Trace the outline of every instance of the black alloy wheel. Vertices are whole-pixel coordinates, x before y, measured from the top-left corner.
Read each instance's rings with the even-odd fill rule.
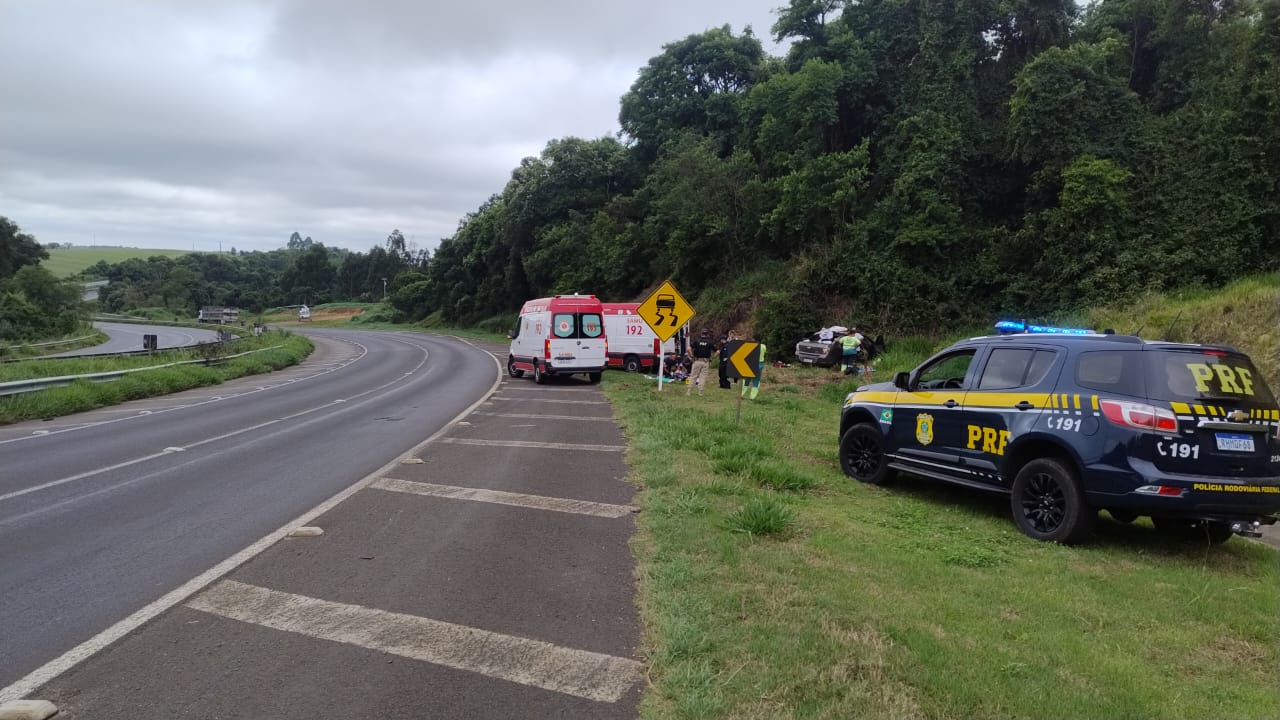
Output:
[[[862,423],[850,428],[841,439],[840,446],[841,467],[845,474],[863,483],[882,485],[892,479],[894,472],[888,465],[888,459],[883,450],[882,438],[879,428],[870,423]]]
[[[1017,474],[1012,490],[1011,504],[1015,522],[1026,535],[1038,540],[1068,544],[1083,542],[1088,538],[1097,519],[1097,511],[1086,504],[1075,472],[1057,458],[1040,458],[1027,463]]]

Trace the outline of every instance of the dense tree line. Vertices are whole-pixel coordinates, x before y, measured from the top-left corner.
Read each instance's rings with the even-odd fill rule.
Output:
[[[634,299],[664,276],[735,320],[723,294],[735,291],[772,342],[786,341],[826,320],[855,320],[893,330],[926,329],[1003,313],[1047,315],[1156,288],[1222,282],[1242,274],[1280,267],[1280,0],[1100,0],[1081,10],[1070,0],[794,0],[779,11],[772,35],[791,44],[785,58],[770,57],[750,30],[736,35],[727,25],[668,44],[645,66],[619,106],[623,140],[559,138],[514,170],[508,185],[461,221],[456,233],[442,242],[426,272],[399,286],[394,303],[410,317],[439,312],[445,320],[466,323],[513,310],[526,298],[554,292],[591,292],[616,300]]]
[[[81,290],[78,284],[58,279],[38,264],[49,255],[36,239],[7,218],[0,216],[0,341],[7,342],[40,340],[73,333],[83,326],[85,318],[81,301]]]
[[[120,312],[149,308],[162,308],[193,317],[200,306],[234,306],[254,312],[281,305],[318,304],[333,301],[377,301],[404,276],[420,277],[428,262],[428,254],[411,247],[397,229],[381,244],[364,253],[332,248],[294,233],[284,249],[226,254],[195,253],[174,258],[158,256],[109,264],[101,261],[82,275],[110,281],[99,293],[99,302],[104,310]]]

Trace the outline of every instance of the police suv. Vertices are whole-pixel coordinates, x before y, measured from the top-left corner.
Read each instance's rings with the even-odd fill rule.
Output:
[[[1247,356],[1229,347],[1180,344],[1083,331],[977,337],[954,344],[909,373],[898,373],[893,382],[864,386],[846,397],[840,420],[840,454],[843,471],[859,481],[883,485],[899,471],[1010,495],[1013,518],[1023,533],[1040,540],[1073,543],[1087,540],[1101,508],[1123,523],[1148,515],[1158,530],[1222,543],[1234,533],[1256,537],[1260,524],[1275,524],[1280,507],[1280,406]]]

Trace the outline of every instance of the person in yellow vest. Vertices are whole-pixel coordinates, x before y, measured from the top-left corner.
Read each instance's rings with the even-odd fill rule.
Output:
[[[749,387],[750,391],[749,399],[754,400],[758,395],[760,383],[765,365],[766,346],[757,334],[754,339],[759,345],[758,365],[756,369],[756,377],[752,379],[743,378],[741,395],[746,397]]]
[[[858,331],[856,327],[853,327],[848,334],[840,338],[839,342],[842,350],[842,356],[841,369],[842,373],[847,372],[850,366],[853,365],[858,353],[862,339],[862,335]]]

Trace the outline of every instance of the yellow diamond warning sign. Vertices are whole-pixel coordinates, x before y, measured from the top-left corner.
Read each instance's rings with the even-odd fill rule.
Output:
[[[666,281],[638,306],[637,313],[664,343],[669,339],[696,314],[692,306],[683,298],[670,281]]]

